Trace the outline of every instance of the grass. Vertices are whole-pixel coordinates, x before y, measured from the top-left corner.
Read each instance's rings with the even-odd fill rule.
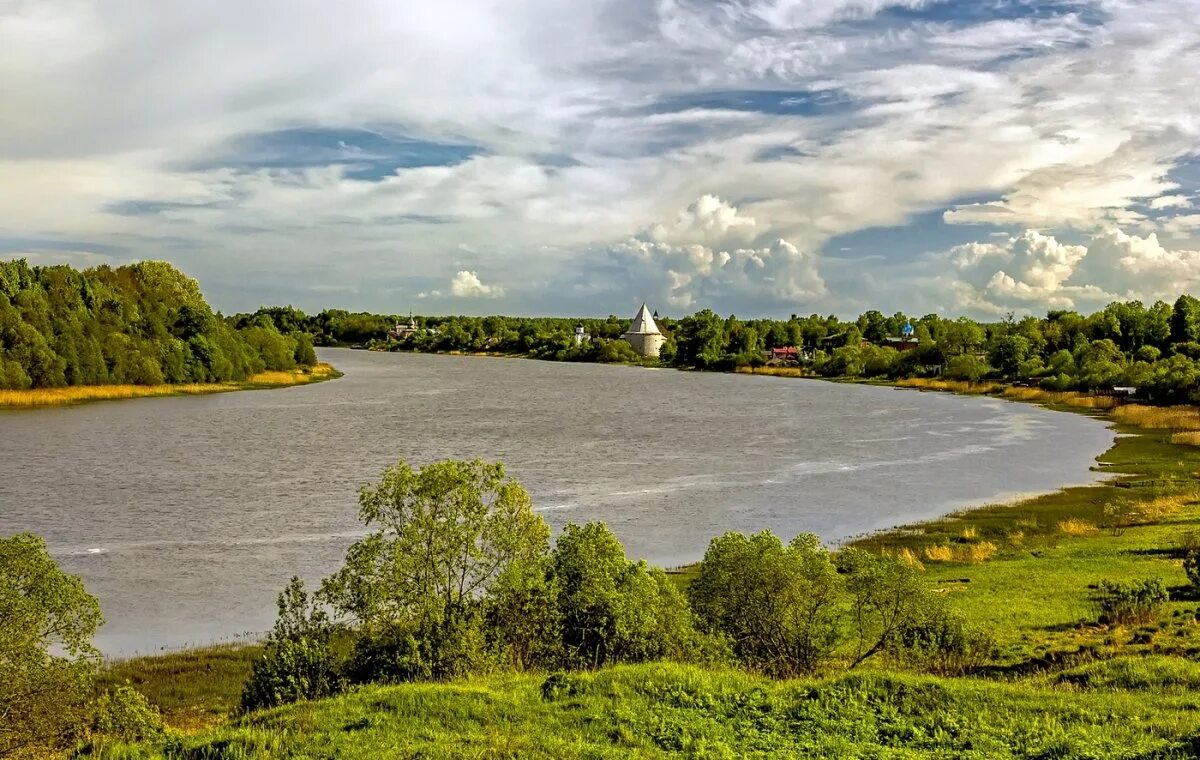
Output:
[[[1183,690],[1168,694],[1111,687],[1138,679],[1081,671],[1078,683],[1031,685],[875,673],[853,674],[824,679],[774,682],[741,672],[656,663],[566,676],[556,689],[544,689],[545,675],[499,675],[450,684],[415,684],[367,687],[333,699],[295,705],[251,715],[219,728],[150,745],[98,747],[91,756],[119,760],[138,758],[278,758],[282,757],[395,758],[874,758],[1162,758],[1191,756],[1200,726],[1200,694]],[[1163,679],[1151,673],[1144,680],[1151,685]],[[1180,671],[1194,679],[1195,668]]]
[[[735,369],[738,374],[746,374],[801,378],[806,377],[812,377],[813,375],[802,367],[788,366],[762,366],[758,367],[742,366]]]
[[[241,692],[254,660],[261,654],[261,647],[254,645],[224,645],[110,662],[102,669],[99,686],[103,689],[114,684],[128,683],[142,693],[162,712],[165,722],[174,729],[192,731],[217,724],[232,714],[239,704]]]
[[[1000,390],[1001,384],[993,382],[981,382],[975,383],[963,381],[923,378],[908,378],[898,380],[893,383],[896,387],[945,392],[949,392],[973,395],[983,395],[995,393]]]
[[[12,407],[17,408],[62,406],[94,401],[128,399],[167,396],[206,394],[251,389],[271,388],[299,385],[331,379],[341,376],[330,364],[320,363],[309,370],[269,371],[256,374],[241,382],[140,385],[118,385],[72,386],[56,388],[41,388],[26,390],[0,390],[0,407]]]
[[[1081,409],[1108,410],[1116,408],[1122,404],[1122,400],[1113,396],[1097,396],[1075,392],[1054,392],[1035,388],[1008,386],[1000,393],[1003,397],[1011,400],[1040,403],[1050,405],[1071,407]]]

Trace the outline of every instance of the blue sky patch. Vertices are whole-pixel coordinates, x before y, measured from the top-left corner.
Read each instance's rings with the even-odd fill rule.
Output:
[[[227,168],[249,171],[260,169],[299,170],[332,166],[343,166],[349,179],[376,181],[391,175],[400,169],[458,164],[484,151],[478,146],[462,143],[439,142],[385,134],[367,129],[307,127],[244,135],[227,142],[221,156],[194,168],[204,169]]]
[[[645,109],[646,113],[673,113],[696,109],[752,112],[776,115],[816,116],[847,112],[854,107],[854,101],[845,93],[838,90],[727,90],[678,94],[664,97]]]

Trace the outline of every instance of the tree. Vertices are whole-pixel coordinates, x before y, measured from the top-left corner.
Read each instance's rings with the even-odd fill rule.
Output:
[[[7,757],[35,746],[61,743],[84,722],[99,657],[90,640],[102,620],[98,601],[87,592],[79,578],[64,573],[49,555],[43,540],[27,533],[0,540],[0,757]]]
[[[329,696],[341,690],[341,682],[331,645],[333,630],[327,615],[319,605],[310,602],[302,581],[294,576],[287,587],[278,597],[278,616],[273,629],[264,643],[263,655],[253,663],[251,674],[244,688],[241,699],[242,709],[249,711],[304,700]]]
[[[704,630],[729,637],[734,652],[745,665],[777,678],[814,672],[828,658],[841,639],[841,582],[829,553],[821,547],[817,538],[809,533],[799,536],[786,546],[768,530],[752,535],[730,532],[711,541],[687,594]]]
[[[629,562],[618,539],[603,523],[590,523],[583,526],[568,524],[557,541],[550,564],[550,581],[556,590],[559,623],[566,666],[594,668],[617,662],[638,662],[668,657],[679,660],[694,659],[707,648],[695,630],[692,615],[683,596],[661,570],[651,569],[643,562]]]
[[[897,558],[883,556],[851,548],[838,552],[837,563],[850,597],[850,620],[857,644],[849,667],[853,668],[891,646],[903,632],[922,619],[922,615],[932,602],[932,595],[921,581],[917,571]]]
[[[344,567],[324,582],[320,596],[343,614],[356,620],[370,645],[370,639],[412,641],[417,672],[394,675],[445,677],[469,670],[483,653],[482,604],[496,582],[514,565],[535,563],[548,551],[549,527],[533,510],[529,495],[518,483],[505,477],[502,464],[448,460],[432,463],[417,470],[402,462],[385,470],[379,483],[359,490],[360,518],[374,532],[350,546]]]
[[[1013,377],[1019,374],[1021,365],[1030,358],[1031,346],[1029,339],[1019,335],[1011,335],[999,339],[989,353],[989,362],[994,366],[1006,377]]]
[[[985,361],[972,355],[962,354],[949,359],[944,370],[944,375],[950,379],[972,382],[977,382],[989,372],[990,368]]]

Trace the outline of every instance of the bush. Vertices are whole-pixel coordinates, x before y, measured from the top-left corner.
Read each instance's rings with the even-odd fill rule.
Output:
[[[944,372],[944,376],[949,379],[971,382],[977,382],[990,372],[990,368],[984,360],[971,355],[963,354],[952,358],[947,362]]]
[[[158,709],[149,703],[144,695],[127,685],[118,685],[101,696],[97,702],[92,723],[92,731],[107,738],[124,742],[138,742],[156,739],[165,734],[165,727]]]
[[[1160,580],[1154,579],[1147,579],[1142,581],[1126,582],[1101,581],[1098,585],[1097,601],[1100,622],[1118,625],[1144,624],[1153,621],[1161,614],[1162,608],[1168,600],[1168,594]]]
[[[940,605],[936,605],[925,615],[903,626],[890,645],[889,652],[897,661],[909,664],[923,671],[946,676],[961,675],[988,661],[994,654],[995,644],[986,632],[970,627],[962,616]]]
[[[324,611],[309,599],[299,578],[293,577],[287,588],[278,597],[279,614],[273,630],[266,640],[262,657],[253,664],[251,674],[244,688],[241,700],[242,710],[249,711],[309,699],[321,698],[339,692],[342,685],[331,646],[332,628]]]

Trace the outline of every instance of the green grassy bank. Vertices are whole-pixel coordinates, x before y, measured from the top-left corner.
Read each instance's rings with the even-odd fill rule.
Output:
[[[542,675],[499,676],[446,685],[415,684],[364,688],[335,699],[295,705],[251,715],[209,732],[176,738],[155,746],[113,746],[96,753],[104,758],[654,758],[680,756],[698,758],[791,757],[870,758],[996,758],[1011,757],[1168,758],[1193,756],[1200,723],[1200,695],[1158,692],[1155,688],[1112,689],[1105,681],[1052,685],[1010,684],[874,673],[807,681],[773,682],[740,672],[663,664],[618,667],[549,681]]]

